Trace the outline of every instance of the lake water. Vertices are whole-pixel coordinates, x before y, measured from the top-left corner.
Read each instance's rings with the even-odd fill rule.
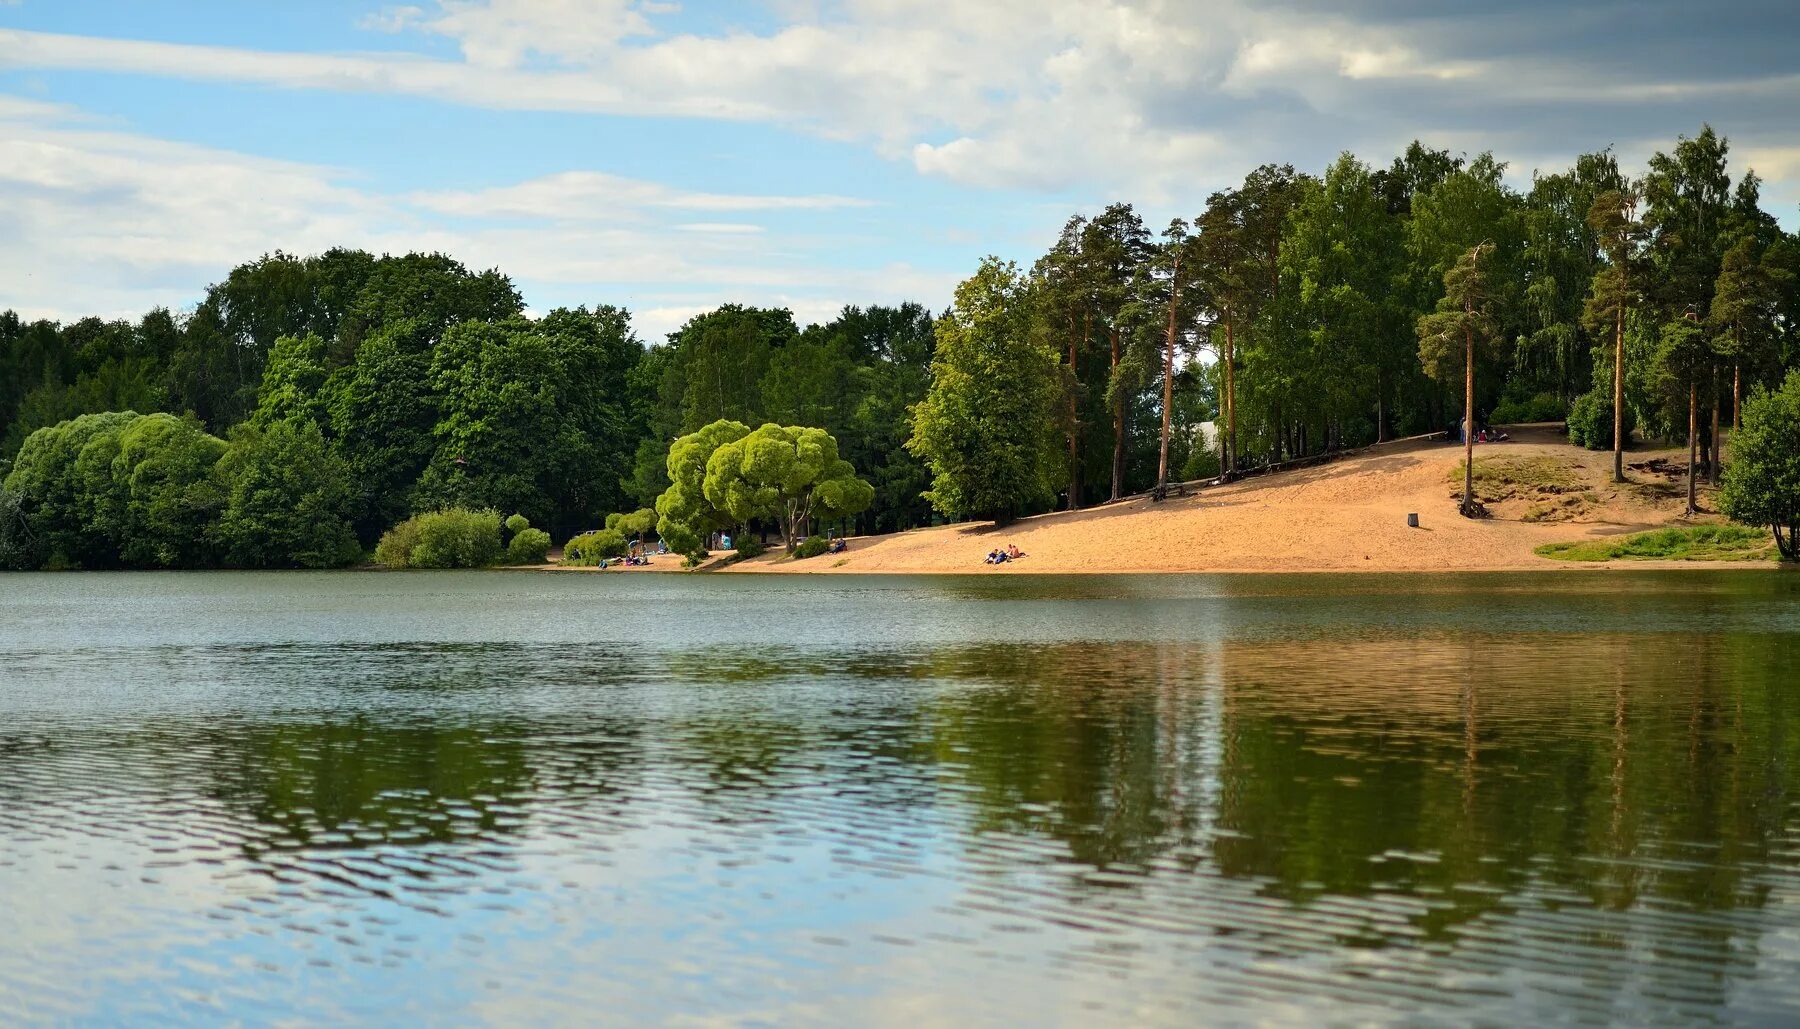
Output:
[[[1800,575],[1734,571],[1460,576],[758,577],[501,573],[0,575],[0,1021],[723,1021],[776,1024],[1320,1022],[1416,1018],[1508,1022],[1763,1022],[1800,1018]]]

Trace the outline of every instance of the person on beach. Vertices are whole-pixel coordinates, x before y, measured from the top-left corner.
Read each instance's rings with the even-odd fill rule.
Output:
[[[1016,560],[1026,555],[1014,544],[1008,544],[1006,556],[1010,560]]]

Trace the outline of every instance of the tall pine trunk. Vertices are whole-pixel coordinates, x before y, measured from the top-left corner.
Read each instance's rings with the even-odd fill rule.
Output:
[[[1233,325],[1228,313],[1225,324],[1226,336],[1225,377],[1225,404],[1227,412],[1226,457],[1224,472],[1229,475],[1235,475],[1237,468],[1237,443],[1234,368],[1235,350],[1233,336]]]
[[[1125,461],[1125,414],[1124,391],[1117,388],[1117,372],[1120,362],[1120,331],[1115,327],[1110,331],[1111,355],[1111,377],[1109,381],[1115,395],[1114,404],[1114,433],[1115,439],[1112,463],[1112,481],[1110,501],[1122,499]]]
[[[1732,427],[1734,431],[1741,428],[1741,368],[1739,363],[1734,362],[1733,371],[1733,412]]]
[[[1176,328],[1176,316],[1180,293],[1178,284],[1179,268],[1179,258],[1174,263],[1174,275],[1171,282],[1171,296],[1169,305],[1166,335],[1158,480],[1156,494],[1160,499],[1165,493],[1168,480],[1168,459],[1171,425],[1173,364],[1175,352]]]
[[[1722,461],[1720,426],[1721,420],[1720,411],[1717,364],[1712,366],[1709,396],[1712,409],[1711,414],[1710,459],[1708,463],[1708,480],[1710,484],[1717,485]]]
[[[1623,307],[1616,313],[1613,388],[1613,435],[1614,439],[1613,476],[1615,482],[1624,482],[1623,465]]]
[[[1089,332],[1091,313],[1084,312],[1080,337],[1075,335],[1073,323],[1068,347],[1071,382],[1068,398],[1069,432],[1068,439],[1070,470],[1068,510],[1077,510],[1080,506],[1081,462],[1078,396],[1079,388],[1079,346]]]
[[[1476,517],[1476,509],[1473,488],[1473,415],[1474,393],[1474,346],[1471,326],[1465,323],[1465,415],[1463,421],[1463,430],[1465,442],[1465,480],[1461,513],[1466,517]]]
[[[1385,377],[1378,373],[1377,378],[1376,412],[1377,434],[1377,443],[1386,442],[1385,426],[1384,387],[1382,380]]]
[[[1690,516],[1699,513],[1696,498],[1696,467],[1698,459],[1697,408],[1697,381],[1690,375],[1690,386],[1688,432],[1688,443],[1689,457],[1686,482],[1687,494],[1686,514]]]

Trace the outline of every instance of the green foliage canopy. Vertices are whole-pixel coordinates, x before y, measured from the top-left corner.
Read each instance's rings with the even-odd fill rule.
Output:
[[[1781,557],[1790,561],[1800,560],[1800,371],[1790,371],[1779,389],[1757,388],[1744,404],[1742,425],[1732,439],[1732,462],[1726,469],[1719,501],[1725,513],[1740,522],[1771,527]]]
[[[906,447],[926,464],[933,476],[927,497],[935,509],[950,517],[1008,518],[1050,500],[1062,467],[1056,443],[1060,379],[1055,358],[1035,336],[1032,287],[1013,263],[989,257],[973,276],[958,286],[952,308],[936,322],[937,341],[930,390],[914,411],[914,432]]]
[[[733,524],[733,516],[708,499],[704,486],[709,461],[718,448],[749,435],[750,429],[740,421],[719,420],[677,439],[671,446],[667,458],[667,469],[670,485],[656,501],[658,535],[675,552],[692,556],[703,550],[708,534]]]
[[[856,476],[853,466],[840,458],[836,439],[822,429],[770,424],[718,446],[708,460],[702,489],[707,503],[740,524],[759,518],[771,518],[779,523],[786,547],[791,553],[813,518],[829,521],[862,512],[874,499],[874,488]]]

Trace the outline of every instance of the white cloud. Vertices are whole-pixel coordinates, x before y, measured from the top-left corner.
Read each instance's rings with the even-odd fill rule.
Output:
[[[762,304],[790,301],[799,317],[833,313],[844,304],[918,299],[937,304],[947,298],[954,278],[897,267],[858,268],[842,259],[840,241],[801,236],[753,221],[688,221],[694,211],[759,212],[857,203],[847,198],[743,197],[682,191],[660,184],[585,171],[465,194],[385,195],[367,190],[338,169],[159,140],[111,128],[63,107],[0,95],[0,239],[0,309],[13,308],[26,317],[135,316],[154,306],[187,307],[235,264],[276,249],[305,254],[337,246],[361,247],[376,252],[443,251],[476,268],[497,267],[515,278],[535,310],[575,303],[616,303],[631,307],[644,338],[659,339],[693,312],[730,300]],[[554,206],[534,206],[541,183],[559,181],[616,185],[611,206],[583,208],[577,218]],[[518,214],[534,219],[528,227],[490,224],[471,215]]]
[[[1789,63],[1683,64],[1710,21],[1657,48],[1636,37],[1654,28],[1643,18],[1622,26],[1573,14],[1443,14],[1411,8],[1386,18],[1379,2],[1321,8],[1235,0],[982,0],[852,0],[775,3],[784,24],[766,31],[678,32],[668,4],[628,0],[422,0],[382,11],[366,24],[399,35],[426,34],[455,42],[460,61],[407,55],[282,53],[0,30],[0,67],[88,68],[310,89],[399,93],[482,107],[757,121],[868,145],[925,173],[979,186],[1121,191],[1143,198],[1203,194],[1266,159],[1316,166],[1340,149],[1390,154],[1416,135],[1429,140],[1484,133],[1489,145],[1576,150],[1672,134],[1714,111],[1715,122],[1752,101],[1774,108],[1800,84]],[[1782,129],[1744,117],[1736,132],[1770,146],[1794,141]],[[1585,50],[1563,46],[1583,31],[1595,37]],[[539,183],[519,186],[546,195],[569,184]],[[1639,61],[1605,60],[1614,53],[1645,54]]]
[[[545,176],[514,185],[477,191],[441,191],[416,194],[414,202],[443,213],[467,216],[584,219],[616,219],[625,213],[650,208],[662,208],[717,212],[797,210],[822,210],[871,206],[870,200],[834,195],[795,196],[723,194],[678,190],[662,184],[589,171],[572,171]]]

